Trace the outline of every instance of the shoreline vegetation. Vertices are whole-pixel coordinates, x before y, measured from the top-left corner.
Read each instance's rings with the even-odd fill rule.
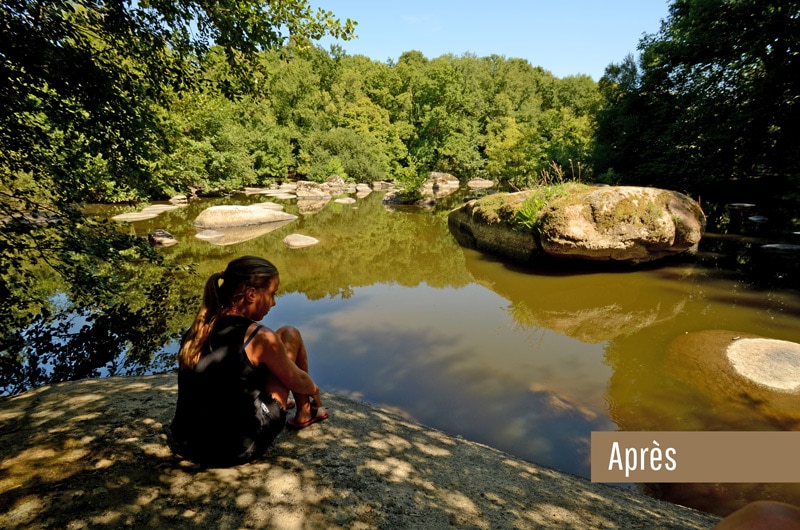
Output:
[[[175,373],[152,376],[85,380],[48,386],[0,400],[0,453],[4,474],[0,484],[0,526],[11,528],[86,528],[97,526],[196,528],[408,528],[435,529],[452,526],[475,528],[642,528],[709,529],[718,522],[718,517],[644,496],[636,491],[600,484],[527,462],[494,449],[431,429],[393,413],[339,394],[323,393],[331,412],[331,420],[301,431],[283,433],[261,461],[231,468],[204,469],[172,455],[167,434],[178,388]]]

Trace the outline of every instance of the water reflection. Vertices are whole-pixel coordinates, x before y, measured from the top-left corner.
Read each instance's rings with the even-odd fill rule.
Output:
[[[292,223],[292,220],[283,220],[251,226],[247,226],[223,228],[219,228],[212,230],[203,230],[194,236],[200,239],[208,242],[211,244],[222,246],[232,245],[262,236]]]
[[[467,265],[475,281],[490,288],[510,301],[515,320],[522,326],[535,326],[550,329],[588,343],[598,343],[633,334],[659,323],[673,318],[681,312],[689,295],[685,292],[664,290],[657,296],[652,296],[652,278],[645,274],[637,273],[573,271],[568,273],[528,270],[506,266],[486,256],[474,256]]]
[[[298,295],[283,296],[268,318],[276,326],[289,321],[300,325],[314,360],[313,375],[323,386],[390,407],[434,427],[475,440],[566,471],[588,476],[589,434],[591,430],[611,428],[603,401],[610,370],[602,364],[603,346],[586,344],[546,329],[521,328],[506,309],[508,302],[488,289],[474,284],[458,289],[438,289],[425,285],[411,288],[385,283],[356,289],[347,301],[317,303],[309,315],[306,301]]]

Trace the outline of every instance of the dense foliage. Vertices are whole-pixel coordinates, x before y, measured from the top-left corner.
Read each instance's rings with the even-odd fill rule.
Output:
[[[244,86],[259,52],[291,43],[299,47],[324,34],[347,38],[354,32],[352,22],[341,23],[325,10],[312,13],[306,1],[280,2],[241,0],[222,3],[202,0],[161,1],[101,0],[9,0],[0,4],[0,268],[0,373],[34,376],[47,369],[47,353],[58,349],[75,354],[94,367],[112,352],[97,352],[85,342],[91,322],[98,322],[119,339],[119,348],[152,353],[152,345],[165,343],[166,320],[144,317],[164,312],[176,303],[169,289],[169,269],[147,268],[159,257],[141,240],[83,214],[84,203],[101,200],[145,199],[159,195],[172,184],[164,181],[159,167],[172,150],[174,122],[170,115],[174,94],[216,89],[204,73],[211,42],[220,47],[230,71]],[[85,317],[81,326],[74,324],[78,317]]]
[[[450,172],[462,179],[485,177],[520,187],[536,181],[538,174],[552,163],[585,167],[591,149],[592,117],[599,99],[595,83],[585,75],[560,79],[519,59],[448,55],[430,60],[418,52],[407,52],[395,63],[377,63],[362,56],[348,56],[335,49],[289,47],[260,54],[249,87],[238,87],[243,96],[231,101],[221,89],[178,93],[165,112],[173,124],[172,150],[163,158],[156,174],[163,194],[194,187],[208,190],[267,184],[290,177],[320,181],[335,173],[361,183],[388,179],[410,188],[431,171]],[[229,87],[235,80],[228,64],[216,49],[206,57],[206,75],[218,87]]]
[[[800,2],[789,0],[674,0],[660,31],[641,40],[639,62],[631,56],[609,67],[600,83],[605,105],[598,116],[595,170],[613,180],[703,192],[746,189],[772,198],[797,191],[797,179],[800,172],[800,150],[796,149],[800,128]]]

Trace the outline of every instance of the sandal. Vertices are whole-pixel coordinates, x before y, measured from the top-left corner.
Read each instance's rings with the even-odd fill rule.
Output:
[[[308,421],[302,422],[297,422],[294,417],[286,421],[288,427],[295,430],[299,430],[309,426],[315,423],[328,419],[329,415],[326,411],[319,415],[319,406],[316,407],[312,407],[312,417]]]

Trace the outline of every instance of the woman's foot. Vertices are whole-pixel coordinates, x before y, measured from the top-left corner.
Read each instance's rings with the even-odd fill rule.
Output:
[[[296,430],[302,429],[320,421],[326,420],[329,416],[326,410],[320,406],[311,406],[309,412],[305,413],[298,410],[293,418],[287,420],[287,426]]]

